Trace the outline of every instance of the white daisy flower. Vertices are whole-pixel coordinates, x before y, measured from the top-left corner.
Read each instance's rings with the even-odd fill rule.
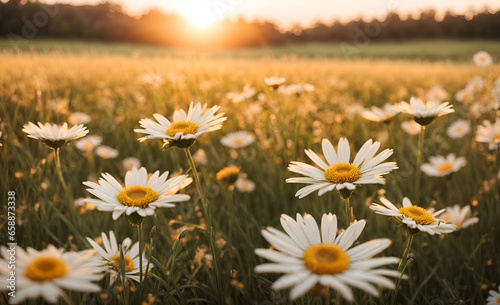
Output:
[[[139,139],[141,142],[147,139],[165,139],[167,147],[171,144],[183,148],[189,147],[197,138],[204,133],[220,129],[224,120],[228,117],[223,117],[224,113],[214,115],[216,111],[221,107],[215,106],[207,110],[207,104],[202,105],[198,102],[195,106],[192,101],[187,113],[183,110],[175,110],[173,116],[173,122],[171,122],[163,116],[159,114],[152,115],[158,122],[148,119],[142,119],[139,123],[145,129],[134,129],[136,133],[146,134],[146,136]]]
[[[473,55],[473,61],[477,66],[482,67],[487,67],[492,64],[492,58],[490,54],[484,51],[480,51]]]
[[[102,143],[102,137],[94,135],[91,135],[86,137],[75,142],[75,146],[80,150],[85,152],[89,152],[91,151]]]
[[[483,89],[484,85],[484,81],[483,80],[480,76],[475,76],[477,77],[473,77],[467,84],[465,89],[467,89],[471,91],[472,92],[479,92]]]
[[[460,119],[454,122],[448,127],[447,132],[448,136],[449,136],[454,139],[462,138],[464,136],[469,133],[471,129],[469,121]]]
[[[91,281],[99,281],[102,276],[102,269],[95,261],[91,259],[92,252],[87,251],[79,252],[64,252],[56,248],[50,244],[46,249],[39,251],[29,247],[25,250],[18,246],[15,247],[15,252],[11,252],[12,248],[1,247],[1,251],[3,259],[0,259],[0,279],[2,283],[0,290],[5,290],[9,289],[5,283],[9,283],[8,279],[12,270],[8,268],[8,262],[12,261],[12,256],[15,255],[16,266],[15,297],[10,297],[9,304],[19,304],[28,299],[33,299],[41,297],[47,302],[55,304],[61,296],[65,296],[63,289],[84,292],[97,292],[102,289]]]
[[[409,198],[405,197],[402,202],[403,207],[399,209],[388,200],[382,197],[380,199],[383,205],[372,203],[369,208],[378,214],[386,216],[393,217],[398,222],[405,225],[411,229],[425,232],[431,235],[437,234],[448,233],[452,232],[456,230],[456,225],[447,223],[444,220],[436,218],[446,210],[444,209],[434,212],[432,208],[427,210],[421,207],[412,204]]]
[[[493,305],[500,304],[500,286],[498,286],[498,291],[494,290],[490,290],[489,293],[489,295],[487,299],[487,304],[485,305]]]
[[[407,133],[411,135],[417,135],[419,134],[422,126],[415,121],[411,120],[412,121],[405,121],[401,123],[401,128]]]
[[[465,88],[463,89],[458,91],[455,95],[455,99],[460,102],[467,103],[471,102],[473,101],[475,97],[474,95],[474,91],[469,88]]]
[[[449,153],[446,158],[443,156],[434,156],[429,158],[430,163],[425,163],[421,165],[421,170],[429,176],[445,176],[458,171],[468,163],[464,157],[456,157],[454,153]]]
[[[492,150],[498,149],[500,145],[500,118],[496,118],[496,122],[492,124],[490,121],[484,120],[482,125],[479,125],[477,129],[476,134],[475,140],[478,142],[485,143],[489,144],[489,149]]]
[[[286,273],[272,284],[272,289],[279,290],[291,287],[290,299],[296,299],[318,285],[332,288],[338,291],[347,301],[354,301],[354,296],[349,286],[361,289],[374,296],[378,296],[379,292],[376,287],[377,285],[394,290],[395,284],[384,276],[400,277],[400,273],[394,270],[375,268],[389,264],[395,264],[399,262],[399,258],[393,257],[370,258],[391,246],[391,241],[387,239],[375,239],[350,248],[363,231],[366,222],[362,220],[352,224],[343,232],[337,235],[337,217],[331,214],[323,214],[320,229],[312,216],[306,213],[303,218],[299,213],[296,221],[288,215],[281,214],[281,224],[286,234],[272,227],[262,230],[263,237],[272,245],[272,249],[256,249],[254,253],[273,262],[256,266],[254,271],[259,272]]]
[[[294,84],[280,88],[284,94],[289,95],[293,95],[300,96],[302,93],[313,92],[315,91],[315,86],[311,84],[305,83],[301,84]]]
[[[226,94],[226,97],[232,101],[234,103],[239,103],[249,99],[253,97],[256,93],[257,92],[255,88],[253,88],[248,84],[246,84],[243,89],[242,93],[236,92],[230,92]]]
[[[441,102],[448,99],[449,98],[449,94],[440,86],[438,85],[434,85],[436,86],[431,87],[428,92],[427,95],[427,99],[433,101],[437,102]]]
[[[316,153],[309,149],[304,150],[307,155],[320,169],[305,163],[294,161],[289,165],[288,170],[305,176],[307,177],[296,177],[287,179],[286,183],[303,183],[312,184],[299,190],[295,196],[302,198],[317,190],[319,196],[329,191],[335,190],[339,191],[346,190],[339,194],[345,198],[349,198],[350,193],[360,184],[385,184],[385,180],[381,177],[393,170],[398,168],[395,162],[382,162],[391,156],[394,150],[390,149],[386,149],[376,156],[375,155],[380,146],[380,142],[374,142],[370,139],[363,145],[357,154],[352,163],[350,163],[350,149],[348,140],[345,138],[340,138],[336,152],[330,141],[326,139],[322,139],[322,151],[327,163],[322,160]]]
[[[122,164],[125,170],[132,170],[133,167],[138,168],[142,165],[141,164],[140,160],[134,157],[128,157],[124,159],[123,158]]]
[[[255,141],[255,137],[250,132],[244,131],[240,131],[238,132],[234,132],[229,134],[225,136],[221,139],[221,144],[228,147],[236,149],[239,148],[245,147],[251,144]]]
[[[367,109],[363,111],[362,116],[366,119],[372,121],[378,122],[389,123],[393,117],[397,115],[399,112],[395,110],[392,106],[392,104],[388,103],[384,104],[382,108],[377,107],[372,105],[371,110]]]
[[[104,249],[100,246],[91,238],[87,237],[87,240],[98,253],[97,257],[93,256],[101,266],[107,267],[107,271],[111,273],[110,282],[110,286],[113,285],[119,274],[120,253],[117,241],[113,232],[114,231],[109,231],[109,239],[103,231],[101,235]],[[125,277],[134,281],[139,282],[140,278],[139,246],[139,241],[132,245],[132,241],[129,237],[122,241],[121,245],[123,253],[125,274]],[[148,262],[143,252],[143,268],[142,273],[145,274],[146,272]],[[150,264],[150,270],[154,267]]]
[[[264,81],[266,85],[267,85],[274,90],[278,89],[286,80],[284,77],[271,76],[273,77],[268,77],[264,78]]]
[[[201,148],[200,147],[193,155],[193,159],[196,164],[201,165],[206,165],[208,161],[207,158],[206,152]]]
[[[462,229],[467,227],[478,222],[479,218],[475,217],[471,217],[471,213],[470,206],[468,205],[462,208],[457,204],[451,207],[446,207],[446,212],[440,216],[444,221],[454,223],[457,229]]]
[[[362,115],[362,114],[365,110],[365,109],[361,104],[357,103],[350,105],[346,107],[346,112],[351,116]]]
[[[69,141],[74,140],[86,136],[89,132],[83,124],[78,125],[72,127],[68,129],[67,123],[65,123],[61,126],[54,124],[47,123],[43,124],[40,122],[38,122],[38,126],[30,122],[24,125],[22,131],[26,133],[28,137],[41,140],[46,146],[51,148],[56,149],[60,147]]]
[[[85,113],[81,112],[75,112],[68,116],[68,122],[72,125],[85,124],[90,122],[91,121],[91,117]]]
[[[88,187],[87,191],[100,199],[88,199],[87,201],[97,206],[99,210],[104,211],[113,212],[112,216],[115,221],[124,213],[128,216],[135,213],[142,217],[153,215],[156,208],[167,207],[175,207],[174,202],[180,202],[189,200],[191,196],[184,194],[167,194],[174,188],[184,180],[188,176],[182,175],[167,180],[168,172],[163,173],[160,177],[158,170],[148,178],[147,170],[143,166],[139,169],[135,168],[125,174],[125,186],[123,186],[112,176],[108,173],[104,173],[97,183],[88,181],[82,183]]]
[[[437,117],[454,112],[453,105],[449,105],[449,102],[439,103],[434,101],[430,101],[424,102],[420,99],[413,97],[410,98],[410,103],[404,102],[404,101],[394,105],[395,110],[411,115],[416,122],[423,126],[424,126],[430,123]]]
[[[95,152],[96,152],[97,155],[103,159],[110,159],[115,158],[117,157],[119,153],[118,150],[112,148],[108,146],[102,145],[98,147],[97,147]]]
[[[240,192],[252,192],[255,190],[256,186],[254,182],[250,180],[245,178],[240,177],[236,180],[235,185],[236,189]]]

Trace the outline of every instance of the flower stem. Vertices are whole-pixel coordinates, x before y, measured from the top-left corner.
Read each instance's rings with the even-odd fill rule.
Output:
[[[403,272],[404,272],[407,266],[408,262],[408,255],[411,248],[412,242],[415,234],[411,233],[409,233],[409,237],[404,251],[399,265],[398,266],[398,271],[400,275],[396,283],[391,302],[391,304],[395,304],[395,300],[400,283],[403,276]]]
[[[219,269],[218,258],[215,245],[214,231],[212,223],[212,218],[210,208],[207,203],[205,199],[200,181],[194,161],[191,153],[188,146],[187,148],[184,148],[185,153],[189,162],[195,183],[202,205],[206,220],[209,237],[209,243],[211,252],[213,259],[214,272],[217,286],[221,295],[223,295],[223,288],[222,283],[220,278]]]
[[[59,148],[56,148],[55,151],[55,155],[56,169],[57,171],[64,190],[68,189],[67,188],[64,178],[62,174],[61,165],[60,163]]]
[[[344,200],[345,210],[347,225],[348,226],[350,225],[352,221],[351,216],[351,208],[349,198],[345,199]]]
[[[298,144],[298,134],[299,128],[298,130],[299,125],[298,118],[299,98],[297,95],[296,97],[295,113],[294,118],[294,133],[293,150],[292,154],[293,152],[292,160],[296,160],[296,156]]]
[[[142,284],[143,278],[143,263],[142,259],[143,253],[143,249],[142,230],[142,223],[138,225],[137,226],[138,231],[139,249],[139,268],[140,280],[140,284]]]
[[[414,200],[415,204],[419,205],[420,185],[420,181],[421,171],[420,169],[422,152],[425,133],[425,126],[421,126],[420,132],[419,133],[418,146],[417,157],[416,172],[415,176],[414,193]]]

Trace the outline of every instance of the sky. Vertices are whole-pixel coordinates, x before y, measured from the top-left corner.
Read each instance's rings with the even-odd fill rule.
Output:
[[[493,11],[500,11],[500,0],[494,0],[365,0],[250,0],[116,0],[110,0],[110,2],[121,4],[129,14],[139,15],[153,8],[170,13],[177,13],[185,16],[202,27],[222,18],[236,18],[240,15],[247,20],[267,20],[275,22],[283,29],[289,29],[294,25],[299,25],[305,27],[310,26],[319,21],[330,23],[334,20],[348,21],[357,18],[362,17],[366,19],[381,18],[391,11],[395,11],[401,14],[410,14],[431,8],[442,13],[449,10],[455,13],[477,12],[489,7]],[[74,4],[81,4],[85,3],[94,4],[103,0],[47,0],[43,2],[62,2]]]

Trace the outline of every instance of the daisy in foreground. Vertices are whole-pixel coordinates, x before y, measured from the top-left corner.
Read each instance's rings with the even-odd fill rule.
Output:
[[[137,133],[147,135],[139,139],[141,142],[147,139],[163,139],[167,148],[173,146],[184,148],[190,147],[199,136],[206,132],[218,130],[222,127],[222,122],[228,118],[223,117],[224,113],[214,115],[221,106],[214,106],[207,110],[207,104],[202,105],[198,102],[195,106],[192,101],[187,113],[182,109],[174,111],[172,122],[160,114],[153,115],[157,122],[150,119],[143,119],[139,122],[142,129],[133,129]]]
[[[32,248],[23,249],[19,247],[15,248],[16,266],[15,297],[10,297],[9,304],[18,304],[27,299],[31,299],[42,297],[46,302],[55,304],[60,297],[67,298],[66,294],[62,289],[85,292],[97,292],[102,289],[91,281],[100,281],[102,269],[94,260],[90,259],[92,253],[88,251],[78,252],[63,252],[57,249],[53,245],[49,245],[46,249],[39,251]],[[11,259],[12,253],[7,248],[3,247],[1,249],[3,259],[0,259],[0,278],[3,283],[10,283],[7,280],[12,270],[8,268],[8,263]],[[5,285],[1,285],[0,290],[6,290],[9,288]]]
[[[451,105],[447,102],[442,103],[435,101],[429,100],[431,101],[423,102],[420,98],[411,97],[409,103],[403,101],[398,104],[394,105],[394,110],[411,115],[416,122],[423,126],[427,125],[432,122],[436,118],[454,112],[453,105]]]
[[[380,146],[380,142],[374,142],[370,139],[363,145],[351,164],[350,159],[350,147],[347,138],[340,138],[336,152],[330,141],[326,139],[322,139],[322,150],[327,162],[325,162],[315,153],[309,149],[304,150],[307,155],[319,168],[310,165],[302,162],[292,161],[288,168],[292,172],[304,175],[305,177],[287,178],[286,183],[305,183],[311,184],[300,189],[295,195],[300,198],[304,197],[317,190],[319,196],[335,189],[343,199],[348,199],[357,185],[366,184],[385,184],[385,180],[381,177],[393,170],[398,168],[395,162],[383,162],[392,155],[393,149],[385,149],[376,156],[375,155]]]
[[[448,154],[446,158],[443,156],[434,156],[429,159],[430,163],[426,163],[421,165],[421,170],[429,176],[445,176],[458,171],[467,164],[465,157],[456,157],[453,153]]]
[[[272,289],[279,290],[291,287],[290,299],[296,299],[317,286],[329,287],[335,289],[348,301],[354,301],[354,296],[349,286],[361,289],[374,296],[378,296],[379,292],[376,287],[380,286],[391,289],[395,288],[395,284],[384,276],[400,277],[400,273],[394,270],[376,268],[383,265],[399,263],[399,259],[395,257],[370,258],[391,246],[391,241],[387,239],[376,239],[351,247],[361,234],[366,224],[364,220],[353,223],[341,234],[337,235],[337,217],[331,214],[323,214],[320,228],[312,216],[306,213],[303,218],[299,213],[296,220],[285,214],[281,215],[281,222],[286,234],[272,227],[262,230],[263,237],[272,245],[272,249],[256,249],[254,253],[273,262],[256,266],[254,271],[259,272],[286,273],[272,284]]]
[[[100,246],[91,238],[87,237],[87,240],[98,253],[99,254],[93,258],[102,266],[107,267],[108,272],[111,273],[110,286],[113,285],[119,274],[120,253],[117,241],[113,232],[114,231],[109,231],[109,239],[104,232],[101,235],[103,243],[104,249]],[[126,238],[121,244],[123,253],[125,274],[126,278],[139,282],[140,277],[139,276],[139,244],[137,241],[133,246],[130,238]],[[143,253],[143,258],[144,263],[142,273],[146,273],[147,261]],[[153,268],[151,264],[149,269]]]
[[[149,216],[154,214],[156,208],[165,207],[175,207],[174,202],[181,202],[189,200],[191,196],[184,194],[168,194],[172,189],[177,187],[188,176],[182,175],[167,180],[169,172],[165,172],[160,176],[158,170],[148,178],[147,170],[142,166],[140,169],[134,168],[126,173],[125,178],[125,186],[123,186],[112,176],[108,173],[103,173],[97,184],[89,181],[82,183],[88,187],[87,191],[100,199],[87,199],[89,203],[96,205],[98,210],[104,211],[113,212],[112,216],[115,221],[124,213],[128,216],[129,222],[138,215],[140,220],[144,217]]]
[[[487,304],[485,305],[491,305],[500,304],[500,286],[498,286],[498,291],[494,290],[491,290],[489,291],[489,295],[487,299]]]
[[[412,204],[409,198],[405,197],[402,203],[403,207],[398,208],[384,197],[380,198],[382,205],[374,203],[370,204],[370,209],[379,214],[386,216],[393,217],[398,223],[406,225],[413,235],[420,231],[425,232],[431,235],[446,233],[450,233],[456,230],[456,226],[441,219],[436,218],[446,210],[444,209],[434,212],[432,208],[427,210],[421,207]]]

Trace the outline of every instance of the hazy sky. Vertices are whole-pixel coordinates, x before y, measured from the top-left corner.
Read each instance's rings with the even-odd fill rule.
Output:
[[[192,19],[196,18],[210,20],[214,20],[224,17],[234,18],[236,16],[242,16],[247,19],[271,20],[286,28],[294,24],[305,26],[310,25],[319,20],[328,23],[336,19],[345,20],[360,17],[372,18],[385,15],[391,10],[400,13],[410,13],[426,9],[433,8],[440,12],[448,10],[458,13],[463,13],[468,11],[481,10],[486,7],[496,10],[500,10],[500,0],[346,0],[248,0],[122,0],[110,0],[110,2],[119,3],[129,12],[133,14],[140,14],[152,8],[157,8],[167,12],[173,12],[183,14]],[[78,4],[85,3],[98,3],[102,0],[47,0],[51,2],[61,2]]]

